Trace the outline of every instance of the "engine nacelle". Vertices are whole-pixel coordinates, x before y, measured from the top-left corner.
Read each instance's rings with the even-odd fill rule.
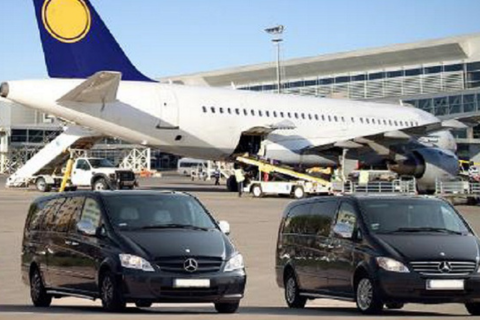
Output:
[[[417,180],[417,187],[419,192],[431,192],[435,191],[435,183],[436,179],[443,180],[452,180],[458,175],[459,171],[458,158],[454,153],[448,150],[436,148],[423,148],[421,149],[417,149],[408,154],[404,160],[400,160],[395,164],[389,166],[389,169],[401,175],[409,175],[414,176]]]

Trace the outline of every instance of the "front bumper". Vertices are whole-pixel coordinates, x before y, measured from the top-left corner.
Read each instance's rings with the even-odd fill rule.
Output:
[[[457,303],[480,302],[480,274],[474,274],[467,276],[456,277],[452,276],[446,277],[431,276],[433,277],[424,276],[414,272],[408,273],[398,273],[378,270],[378,283],[382,296],[383,302],[398,302],[429,303]],[[427,279],[464,279],[464,290],[427,290]]]
[[[189,274],[182,274],[159,272],[140,272],[129,270],[124,270],[124,274],[121,275],[123,286],[124,295],[127,300],[133,302],[137,301],[164,302],[184,302],[188,303],[201,302],[219,302],[238,301],[243,297],[246,281],[246,275],[244,270],[240,270],[229,272],[208,273],[195,275]],[[175,279],[210,279],[210,286],[207,288],[175,288],[174,283]]]

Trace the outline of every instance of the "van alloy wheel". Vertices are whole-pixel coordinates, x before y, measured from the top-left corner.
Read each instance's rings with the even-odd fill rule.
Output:
[[[290,272],[286,277],[284,285],[285,289],[285,299],[287,303],[287,305],[291,308],[304,308],[304,307],[306,303],[306,298],[302,296],[300,296],[300,292],[295,276],[293,272]]]
[[[48,295],[46,292],[41,275],[38,269],[35,269],[32,273],[30,280],[30,291],[31,299],[35,307],[46,307],[50,306],[52,300],[52,296]]]
[[[117,284],[113,275],[113,274],[109,273],[104,274],[101,281],[100,288],[100,294],[102,305],[106,311],[113,312],[122,311],[126,307],[126,303],[122,293],[121,288]]]
[[[358,283],[356,289],[356,302],[358,307],[362,313],[369,314],[376,314],[380,313],[383,307],[383,304],[380,298],[375,285],[369,277],[362,277]]]

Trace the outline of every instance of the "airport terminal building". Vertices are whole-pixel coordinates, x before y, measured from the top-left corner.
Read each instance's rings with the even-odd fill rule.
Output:
[[[314,96],[320,98],[327,97],[395,103],[412,105],[441,117],[452,118],[467,114],[480,113],[480,33],[369,49],[281,61],[282,93]],[[61,132],[61,124],[53,118],[22,106],[0,101],[0,173],[10,172],[36,152],[41,147]],[[277,71],[275,62],[267,63],[192,74],[165,77],[158,80],[189,85],[201,85],[267,92],[277,92]],[[459,147],[458,153],[461,158],[480,161],[480,126],[469,129],[454,131]],[[117,148],[128,154],[129,147],[114,139],[110,139],[104,142],[104,148],[107,155]],[[163,157],[157,150],[151,153],[158,155],[157,160]],[[143,159],[147,164],[153,159]],[[164,159],[170,163],[171,159]]]
[[[454,118],[462,115],[480,112],[480,33],[369,49],[281,61],[281,93],[315,96],[319,98],[328,97],[405,104],[409,104],[443,118]],[[265,92],[277,92],[277,75],[276,62],[206,72],[161,78],[160,81],[171,81],[175,83],[224,87]],[[459,146],[458,154],[461,158],[480,161],[480,126],[454,132]]]

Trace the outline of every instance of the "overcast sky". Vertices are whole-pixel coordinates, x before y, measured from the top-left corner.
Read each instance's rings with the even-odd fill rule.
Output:
[[[480,1],[476,0],[268,0],[178,0],[174,1],[154,0],[90,0],[134,64],[147,76],[158,77],[198,72],[273,61],[276,56],[268,34],[263,31],[266,27],[283,24],[285,28],[282,59],[296,58],[368,48],[480,32]],[[9,80],[47,77],[43,54],[35,20],[32,0],[0,0],[0,81]]]

